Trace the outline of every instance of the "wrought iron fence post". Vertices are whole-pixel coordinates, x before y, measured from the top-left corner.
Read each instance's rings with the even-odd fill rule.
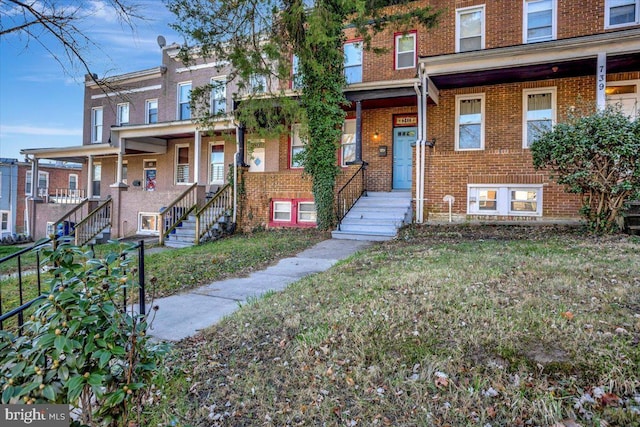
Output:
[[[138,256],[138,260],[139,300],[139,310],[140,314],[144,315],[146,314],[145,299],[145,282],[144,259],[144,240],[139,240]]]

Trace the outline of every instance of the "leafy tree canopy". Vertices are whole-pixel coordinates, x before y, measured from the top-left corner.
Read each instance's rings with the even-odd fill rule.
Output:
[[[302,161],[306,172],[311,176],[318,215],[318,228],[327,229],[334,225],[333,203],[335,180],[339,172],[336,159],[345,113],[343,108],[347,103],[343,90],[346,85],[342,47],[345,40],[345,28],[351,28],[355,36],[361,38],[365,49],[372,49],[372,39],[375,34],[391,26],[395,29],[409,29],[419,25],[429,28],[435,25],[439,14],[427,6],[420,6],[411,1],[351,0],[319,0],[314,2],[299,0],[237,0],[233,1],[187,0],[168,0],[169,9],[178,17],[174,28],[183,33],[197,49],[183,48],[183,59],[187,61],[195,59],[193,54],[229,64],[231,71],[228,78],[237,80],[241,93],[236,95],[241,101],[235,116],[252,132],[282,133],[293,121],[308,125],[307,141]],[[291,76],[293,55],[297,58],[300,75],[298,98],[287,96],[284,89]],[[266,94],[252,94],[249,89],[255,76],[266,76]],[[209,88],[192,91],[192,104],[206,106],[206,99]],[[212,117],[207,108],[201,109],[195,108],[205,129]]]
[[[581,212],[593,230],[601,233],[617,229],[616,220],[627,199],[640,197],[640,119],[628,117],[615,107],[607,108],[585,116],[571,114],[567,122],[556,125],[551,131],[542,134],[531,146],[534,165],[537,169],[545,168],[552,171],[552,178],[566,187],[567,192],[581,194],[583,198],[583,206]]]

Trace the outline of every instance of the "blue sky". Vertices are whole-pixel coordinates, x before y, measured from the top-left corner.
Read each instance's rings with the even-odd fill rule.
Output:
[[[0,38],[0,157],[23,159],[19,149],[71,146],[82,145],[84,69],[63,60],[66,70],[35,40],[12,34]],[[129,0],[141,6],[139,12],[145,17],[144,21],[135,21],[134,31],[118,22],[113,11],[104,0],[57,0],[75,7],[81,5],[86,16],[81,26],[85,33],[97,46],[90,46],[83,52],[92,70],[101,77],[119,74],[161,65],[161,52],[156,40],[158,35],[163,35],[169,45],[173,42],[182,43],[183,39],[167,26],[173,20],[173,16],[166,8],[162,0]],[[63,51],[50,36],[44,34],[41,40],[57,55]],[[2,20],[5,25],[7,3],[0,2]]]

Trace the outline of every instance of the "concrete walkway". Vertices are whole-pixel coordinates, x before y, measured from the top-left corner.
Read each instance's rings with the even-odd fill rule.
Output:
[[[156,300],[152,304],[159,307],[148,333],[157,340],[177,341],[197,333],[198,331],[214,324],[222,318],[239,308],[239,303],[246,302],[248,298],[256,297],[271,291],[280,291],[290,284],[308,275],[327,270],[337,262],[372,244],[372,242],[330,239],[321,242],[293,257],[280,260],[277,265],[271,266],[264,270],[256,272],[245,278],[234,278],[216,282],[176,295]]]

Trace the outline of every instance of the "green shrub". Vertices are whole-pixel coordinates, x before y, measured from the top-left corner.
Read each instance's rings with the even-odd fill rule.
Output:
[[[54,251],[47,251],[47,261],[57,265],[53,278],[49,280],[50,293],[36,303],[34,314],[25,323],[20,337],[8,332],[0,332],[0,386],[2,390],[1,403],[67,403],[80,410],[77,424],[119,426],[136,417],[158,362],[165,349],[151,346],[145,334],[147,320],[145,316],[122,311],[125,303],[122,296],[125,288],[133,288],[135,269],[130,266],[130,258],[113,252],[102,259],[93,259],[90,253],[64,243]]]

